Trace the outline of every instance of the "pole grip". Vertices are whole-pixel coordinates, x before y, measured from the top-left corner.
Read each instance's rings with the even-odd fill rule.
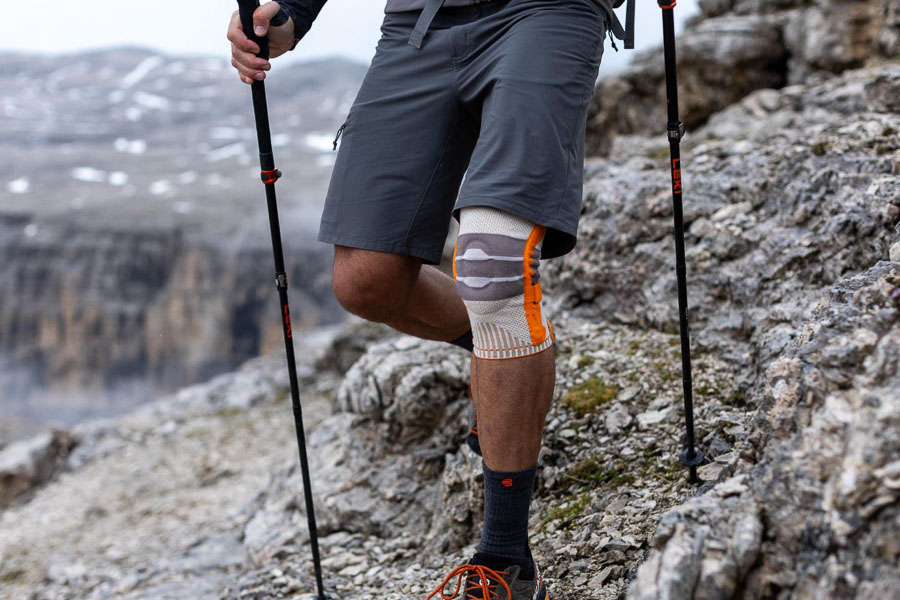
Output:
[[[257,56],[266,60],[269,60],[269,49],[267,36],[260,38],[254,33],[253,18],[254,11],[260,6],[259,0],[237,0],[242,27],[245,34],[248,38],[259,46],[260,50]]]

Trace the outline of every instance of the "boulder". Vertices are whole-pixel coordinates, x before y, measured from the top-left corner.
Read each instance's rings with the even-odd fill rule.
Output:
[[[900,551],[895,527],[900,514],[900,463],[897,459],[900,436],[900,293],[900,263],[881,262],[863,274],[837,281],[797,332],[795,343],[766,366],[766,400],[759,406],[755,429],[743,444],[757,441],[763,459],[748,473],[721,483],[708,492],[666,513],[659,522],[649,554],[630,587],[629,598],[699,599],[732,597],[738,589],[750,597],[772,597],[790,588],[797,597],[873,597],[875,590],[895,597],[900,590],[896,566]]]
[[[0,508],[7,507],[51,478],[58,470],[77,441],[69,432],[58,430],[53,430],[38,435],[32,438],[12,443],[0,452]]]
[[[900,10],[892,0],[819,0],[813,3],[802,0],[705,0],[700,2],[701,18],[690,21],[676,43],[677,50],[680,118],[689,130],[703,124],[713,114],[756,90],[812,82],[849,69],[861,67],[874,60],[895,57],[900,51]],[[588,111],[586,145],[588,154],[608,155],[612,150],[612,140],[620,134],[656,133],[665,139],[665,74],[662,48],[636,53],[631,65],[619,74],[599,80]]]

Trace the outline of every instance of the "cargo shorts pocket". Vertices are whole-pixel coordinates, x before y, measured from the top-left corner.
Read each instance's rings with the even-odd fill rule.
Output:
[[[333,151],[337,152],[325,199],[321,221],[325,223],[334,223],[338,217],[340,203],[346,201],[343,195],[346,181],[349,175],[348,167],[350,150],[352,145],[352,135],[348,135],[353,118],[353,111],[352,109],[336,132],[333,144]]]

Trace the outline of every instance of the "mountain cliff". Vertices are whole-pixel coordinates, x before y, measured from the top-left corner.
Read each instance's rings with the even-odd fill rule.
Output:
[[[119,413],[161,393],[234,368],[249,358],[278,349],[281,342],[272,284],[274,278],[263,190],[259,180],[250,90],[239,82],[225,59],[169,56],[138,48],[124,48],[60,56],[0,55],[0,156],[4,157],[0,169],[0,402],[15,426],[0,426],[0,443],[22,436],[52,415],[57,422],[74,422],[87,416]],[[297,326],[303,328],[336,321],[342,317],[329,286],[331,248],[313,239],[333,157],[331,137],[342,120],[366,67],[335,58],[285,66],[269,87],[273,141],[284,177],[278,185],[282,224]]]

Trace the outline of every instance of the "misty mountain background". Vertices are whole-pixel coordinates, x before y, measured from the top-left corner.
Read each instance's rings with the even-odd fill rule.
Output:
[[[282,341],[273,285],[273,268],[264,192],[259,180],[257,145],[250,92],[226,60],[204,56],[171,56],[136,46],[58,56],[0,53],[0,307],[0,445],[30,434],[49,423],[72,423],[89,417],[119,414],[164,392],[230,370],[252,356],[280,349]],[[340,57],[282,65],[267,85],[276,164],[285,173],[277,188],[295,323],[298,329],[335,322],[343,318],[330,290],[331,247],[314,240],[335,154],[331,143],[356,94],[367,65]]]

